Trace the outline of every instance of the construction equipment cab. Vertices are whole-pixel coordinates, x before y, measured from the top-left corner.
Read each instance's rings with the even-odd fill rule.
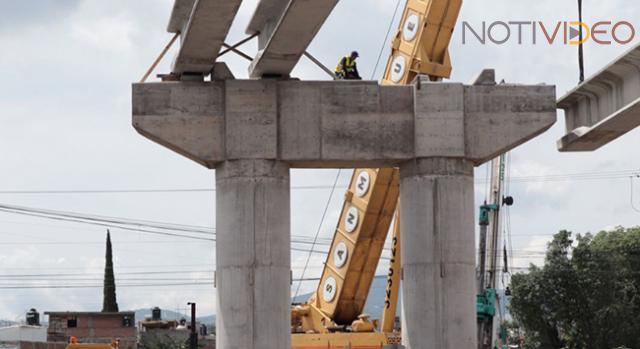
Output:
[[[335,74],[337,79],[354,80],[362,80],[358,72],[356,60],[359,56],[358,51],[354,51],[350,53],[352,54],[346,56],[341,59],[336,68]]]

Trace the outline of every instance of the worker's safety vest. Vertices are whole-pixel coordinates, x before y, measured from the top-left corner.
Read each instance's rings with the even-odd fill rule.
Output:
[[[352,59],[351,56],[345,56],[343,60],[340,61],[337,68],[336,67],[336,72],[355,73],[356,63],[355,59]]]

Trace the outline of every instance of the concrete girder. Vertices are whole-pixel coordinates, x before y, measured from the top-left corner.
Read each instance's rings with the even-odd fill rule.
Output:
[[[168,33],[182,33],[184,30],[188,22],[194,7],[195,0],[174,0],[174,5],[172,11],[167,29]]]
[[[339,0],[282,0],[270,1],[262,0],[259,4],[247,29],[247,34],[254,34],[259,33],[259,52],[250,67],[249,72],[251,77],[274,76],[281,76],[288,77],[313,39],[316,35],[336,5]]]
[[[565,111],[566,126],[567,134],[558,141],[558,149],[563,152],[580,151],[593,151],[609,143],[640,125],[640,45],[629,51],[563,97],[557,103],[559,108]]]
[[[313,82],[262,80],[229,80],[212,82],[133,84],[133,125],[142,135],[209,168],[228,160],[263,159],[285,161],[293,167],[318,168],[392,167],[410,159],[436,157],[459,157],[479,165],[547,130],[556,122],[555,86],[475,85],[466,86],[456,83],[429,83],[424,80],[413,86],[382,86],[370,81]]]
[[[243,0],[176,0],[169,24],[169,32],[181,32],[181,45],[172,65],[172,73],[179,74],[197,74],[208,75],[212,69],[222,46],[241,4]],[[184,16],[191,4],[192,9],[188,17]]]

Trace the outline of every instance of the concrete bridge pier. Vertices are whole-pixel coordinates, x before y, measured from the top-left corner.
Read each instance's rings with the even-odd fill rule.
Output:
[[[401,185],[401,245],[403,250],[402,261],[402,276],[403,310],[402,314],[403,344],[412,349],[431,349],[476,348],[476,322],[472,312],[475,307],[475,262],[474,209],[473,163],[464,159],[452,158],[426,158],[406,162],[400,167]]]
[[[444,349],[475,348],[475,298],[473,198],[473,167],[478,166],[544,132],[556,121],[555,86],[498,85],[491,79],[481,79],[477,84],[433,83],[423,76],[412,86],[380,86],[375,82],[360,81],[230,80],[226,81],[134,84],[133,89],[133,124],[138,133],[217,172],[217,273],[218,349],[282,349],[290,347],[290,229],[289,168],[387,168],[400,166],[401,184],[404,313],[403,338],[408,349]]]
[[[290,247],[290,198],[289,165],[281,161],[259,160],[236,160],[223,162],[216,167],[216,216],[217,240],[216,244],[217,324],[217,347],[228,349],[275,349],[290,348],[290,272],[291,268]]]

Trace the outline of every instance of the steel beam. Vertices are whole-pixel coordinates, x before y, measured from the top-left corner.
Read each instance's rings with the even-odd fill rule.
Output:
[[[247,34],[260,33],[259,40],[259,51],[249,70],[251,77],[274,76],[289,76],[291,72],[336,5],[339,0],[280,0],[270,1],[262,0],[259,4],[247,29]]]
[[[168,30],[181,33],[181,46],[172,66],[172,74],[201,74],[206,75],[211,71],[233,21],[239,9],[241,0],[186,0],[176,0]],[[190,3],[193,3],[193,8],[187,21],[185,17]]]
[[[563,109],[565,114],[567,134],[558,141],[558,149],[563,152],[593,151],[609,143],[640,125],[640,46],[636,46],[595,75],[577,87],[558,101],[558,108]]]

